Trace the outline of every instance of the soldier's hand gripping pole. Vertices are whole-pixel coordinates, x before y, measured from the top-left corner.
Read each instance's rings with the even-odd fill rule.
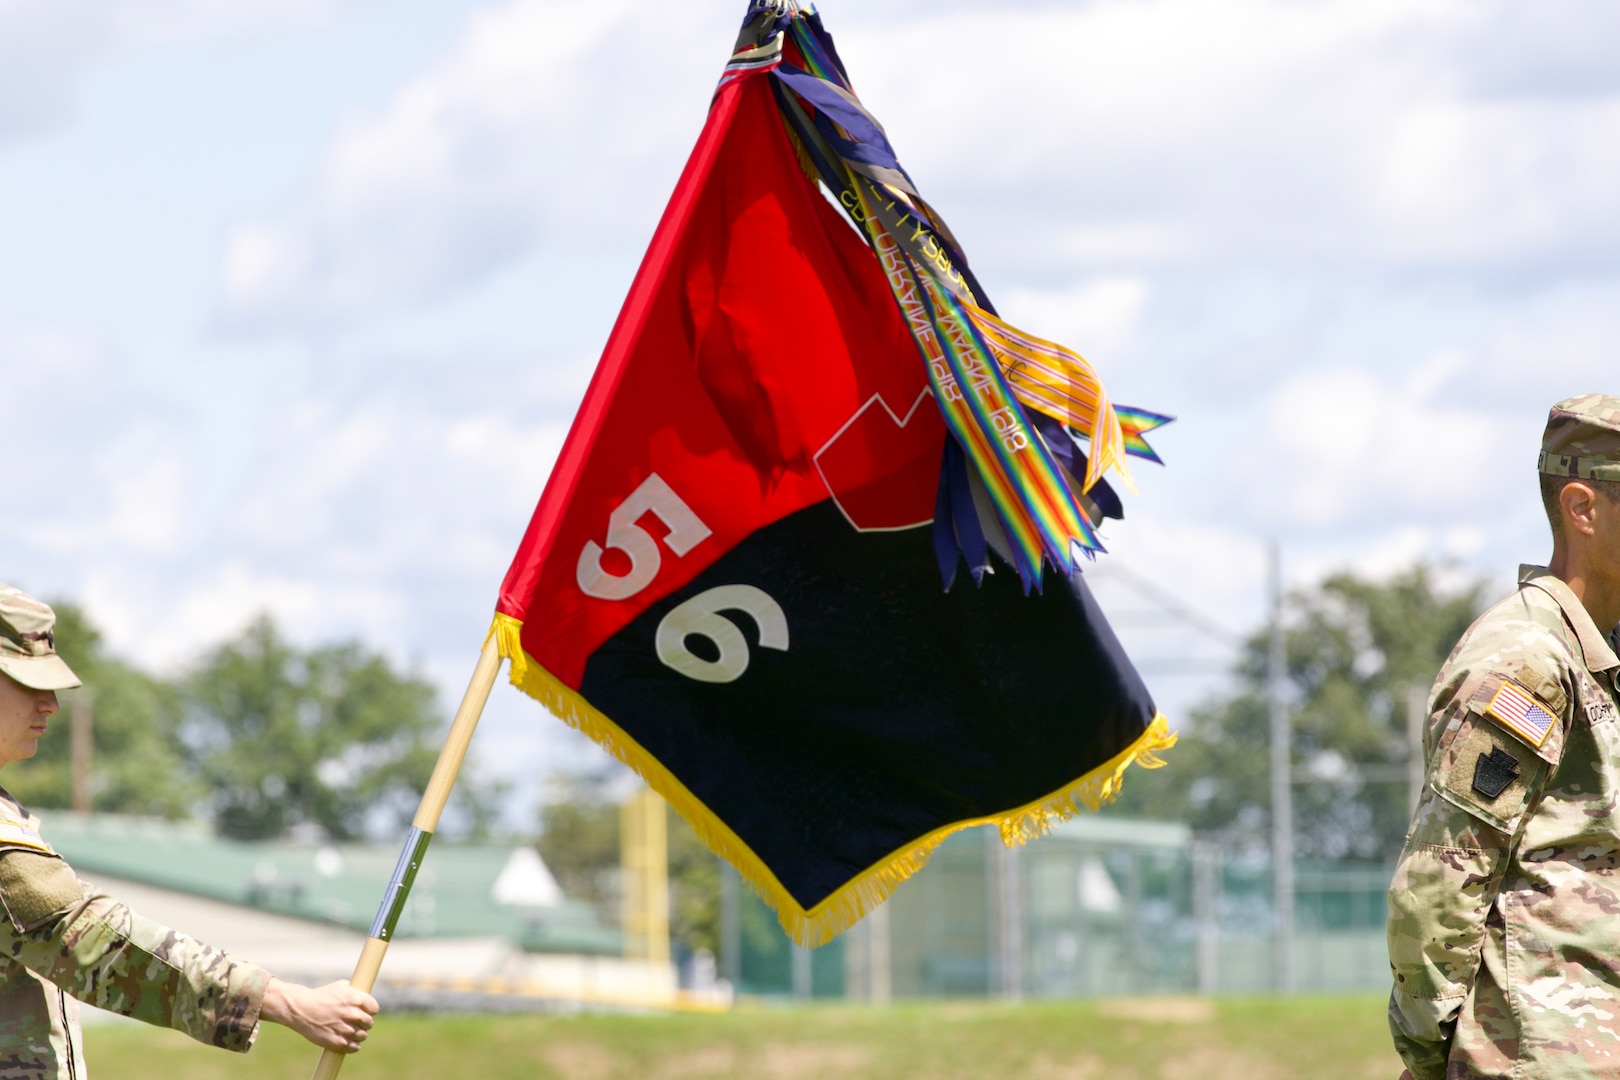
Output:
[[[409,892],[467,752],[473,734],[499,670],[501,660],[495,635],[490,633],[435,766],[367,940],[349,983],[356,988],[371,993]],[[336,1080],[346,1055],[326,1049],[313,1072],[313,1080]]]

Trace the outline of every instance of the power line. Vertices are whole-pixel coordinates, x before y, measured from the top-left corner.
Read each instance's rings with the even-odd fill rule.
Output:
[[[1133,665],[1141,675],[1158,677],[1179,676],[1199,676],[1213,674],[1229,674],[1233,671],[1231,663],[1223,660],[1192,660],[1181,658],[1171,659],[1151,659],[1134,661]]]
[[[1168,591],[1122,566],[1116,561],[1110,561],[1108,565],[1093,572],[1094,579],[1104,581],[1116,579],[1172,617],[1209,637],[1228,645],[1241,645],[1246,636],[1232,629],[1221,622],[1188,606]]]

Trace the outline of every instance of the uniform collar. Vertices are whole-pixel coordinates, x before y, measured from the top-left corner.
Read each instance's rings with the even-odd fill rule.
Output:
[[[1545,567],[1522,563],[1519,570],[1519,585],[1537,587],[1551,596],[1559,605],[1578,639],[1587,668],[1592,672],[1610,671],[1620,667],[1620,661],[1605,635],[1600,631],[1584,606],[1565,582]]]

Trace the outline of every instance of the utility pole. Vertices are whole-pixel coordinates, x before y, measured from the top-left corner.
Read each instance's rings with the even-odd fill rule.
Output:
[[[993,827],[985,830],[990,868],[991,897],[989,906],[994,922],[992,938],[997,959],[992,990],[1004,999],[1015,1001],[1022,996],[1024,957],[1023,910],[1021,880],[1020,849],[1007,847],[1002,841],[998,830]]]
[[[1197,988],[1201,994],[1215,994],[1220,988],[1220,948],[1219,923],[1220,852],[1217,844],[1211,839],[1193,840],[1191,848],[1192,880],[1192,903],[1195,931]]]
[[[889,962],[889,921],[887,904],[879,904],[843,935],[845,964],[845,996],[849,1001],[862,1000],[874,1005],[889,1002],[891,989]]]
[[[791,989],[794,1000],[807,1001],[813,997],[813,957],[812,950],[796,943],[791,943]]]
[[[892,976],[890,946],[890,915],[888,905],[884,903],[878,906],[866,916],[864,922],[868,929],[867,941],[868,947],[869,1000],[875,1004],[887,1004],[892,998]]]
[[[1423,749],[1424,726],[1427,715],[1427,692],[1421,684],[1413,683],[1408,689],[1407,701],[1408,767],[1409,801],[1411,808],[1415,810],[1421,796],[1426,777],[1426,761]]]
[[[720,975],[740,992],[741,978],[741,934],[740,919],[741,887],[740,875],[729,862],[720,859]]]
[[[871,984],[870,962],[871,956],[869,923],[864,919],[843,933],[844,953],[845,997],[849,1001],[865,1000],[870,998]]]
[[[93,729],[93,690],[81,689],[73,698],[70,716],[70,766],[72,807],[76,812],[89,814],[93,808],[93,762],[94,752]]]
[[[1286,661],[1282,623],[1283,591],[1279,545],[1273,540],[1270,549],[1269,571],[1272,611],[1267,685],[1269,705],[1274,913],[1274,981],[1278,994],[1292,994],[1295,988],[1294,957],[1294,852],[1291,786],[1291,727],[1285,697]]]

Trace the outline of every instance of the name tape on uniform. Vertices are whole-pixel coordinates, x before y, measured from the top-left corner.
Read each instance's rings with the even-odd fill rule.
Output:
[[[1556,718],[1536,699],[1513,682],[1504,682],[1487,706],[1486,712],[1536,749],[1542,746]]]

